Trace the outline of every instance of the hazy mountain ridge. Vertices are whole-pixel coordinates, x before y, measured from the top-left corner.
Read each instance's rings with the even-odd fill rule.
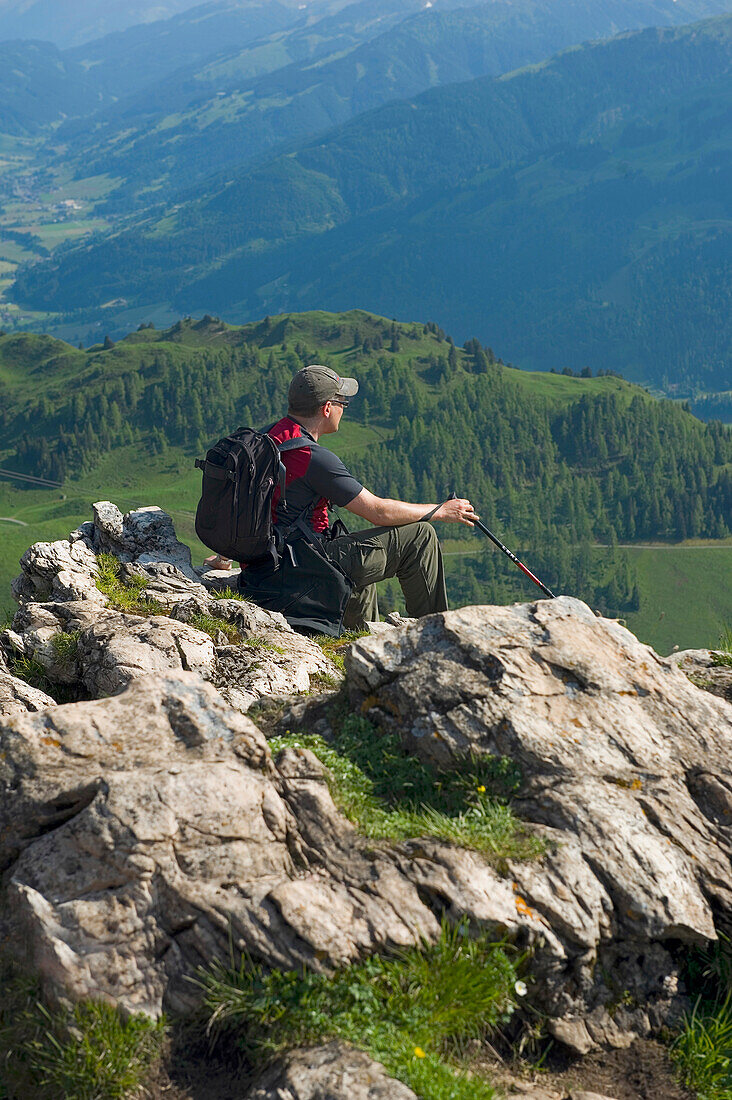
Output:
[[[93,174],[107,171],[124,181],[109,200],[107,210],[125,209],[142,189],[142,202],[148,202],[147,189],[154,180],[161,200],[211,173],[256,161],[280,144],[301,142],[372,108],[439,86],[485,75],[496,75],[543,59],[577,42],[608,37],[620,30],[653,24],[674,25],[730,7],[724,0],[563,0],[521,0],[465,5],[457,10],[448,1],[410,15],[408,5],[383,3],[367,7],[382,14],[360,34],[351,29],[351,41],[337,31],[352,8],[299,32],[291,30],[281,41],[317,34],[324,38],[319,53],[248,79],[236,73],[243,59],[232,56],[217,66],[184,69],[139,97],[129,97],[85,126],[67,127],[60,136],[73,141],[67,153],[82,171]],[[421,0],[412,10],[424,8]]]
[[[371,112],[286,157],[265,163],[173,212],[163,234],[137,229],[78,249],[21,273],[18,285],[23,300],[69,309],[129,294],[133,264],[139,301],[173,300],[181,310],[218,309],[237,317],[319,305],[347,308],[355,302],[409,317],[440,307],[460,338],[498,332],[515,360],[535,365],[614,366],[644,377],[690,373],[720,389],[731,337],[723,308],[730,298],[727,241],[731,197],[725,183],[730,151],[730,73],[732,17],[674,30],[649,30],[568,51],[543,65],[496,80],[486,78],[437,90]],[[685,279],[703,314],[675,307],[673,296]],[[676,339],[676,313],[687,327],[660,363],[653,341]],[[641,228],[650,211],[657,226],[648,234]]]
[[[71,46],[135,24],[165,18],[193,6],[196,0],[156,0],[151,4],[141,0],[0,0],[0,39],[25,38],[49,40],[60,47]]]

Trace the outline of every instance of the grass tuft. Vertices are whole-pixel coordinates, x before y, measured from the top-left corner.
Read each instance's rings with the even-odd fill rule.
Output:
[[[111,1005],[85,1001],[68,1010],[50,1011],[41,1001],[37,981],[9,970],[3,974],[3,995],[0,1007],[0,1100],[58,1100],[62,1097],[77,1100],[122,1100],[138,1090],[152,1063],[159,1054],[165,1025],[143,1016],[132,1016],[124,1020]]]
[[[369,629],[346,631],[337,638],[326,635],[313,635],[312,639],[320,646],[324,653],[341,672],[345,672],[345,665],[341,649],[352,642],[370,633]]]
[[[728,994],[723,1002],[715,1005],[697,1000],[692,1012],[686,1019],[683,1030],[673,1044],[672,1057],[686,1087],[694,1092],[698,1100],[732,1100],[732,994]]]
[[[269,651],[280,655],[284,655],[285,651],[283,647],[269,641],[265,638],[255,636],[251,636],[242,640],[244,644],[256,650],[260,650]]]
[[[697,1100],[732,1100],[732,943],[728,937],[720,935],[719,940],[709,946],[690,950],[685,958],[686,986],[697,995],[693,1011],[686,1018],[682,1029],[672,1044],[671,1054],[681,1080],[697,1096]]]
[[[207,634],[216,642],[220,634],[224,635],[228,644],[238,644],[242,641],[241,631],[233,624],[219,617],[203,613],[193,616],[189,621],[189,625]]]
[[[12,675],[50,696],[57,703],[62,704],[79,701],[83,695],[80,687],[56,683],[49,679],[45,668],[35,659],[16,653],[6,654],[6,661],[8,669]]]
[[[719,643],[719,650],[713,654],[711,664],[718,667],[721,666],[732,667],[732,629],[728,627],[721,632]]]
[[[271,738],[270,744],[274,754],[286,747],[310,749],[330,771],[330,789],[336,805],[365,835],[376,839],[395,840],[426,835],[478,850],[496,862],[512,859],[537,858],[546,850],[543,840],[528,833],[506,803],[509,795],[519,785],[520,775],[512,761],[470,756],[450,771],[438,771],[418,759],[405,753],[395,735],[377,732],[368,720],[357,715],[342,715],[332,741],[326,742],[321,736],[305,734]]]
[[[215,966],[200,975],[210,1030],[236,1035],[252,1062],[261,1062],[291,1047],[316,1044],[335,1039],[360,1047],[386,1066],[387,1072],[412,1088],[424,1100],[493,1100],[495,1092],[483,1078],[458,1071],[453,1061],[466,1041],[488,1035],[513,1014],[517,960],[510,959],[506,947],[483,936],[471,938],[464,922],[453,928],[443,925],[438,942],[404,950],[392,958],[373,957],[330,974],[269,971],[245,956],[237,969]]]
[[[210,599],[213,601],[231,599],[246,603],[251,603],[252,601],[240,592],[227,587],[222,589],[216,590],[210,592]]]
[[[102,553],[97,556],[99,572],[95,586],[107,597],[112,608],[121,612],[140,616],[163,615],[167,613],[159,602],[145,597],[143,593],[149,579],[142,575],[131,577],[128,583],[123,581],[121,575],[121,563],[113,554]]]
[[[54,652],[60,661],[74,661],[78,654],[78,645],[81,634],[79,629],[68,632],[60,632],[54,635],[50,639]]]

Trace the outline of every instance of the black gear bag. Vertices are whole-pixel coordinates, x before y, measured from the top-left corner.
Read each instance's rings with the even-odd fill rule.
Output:
[[[223,557],[234,559],[250,567],[241,569],[239,589],[261,607],[282,613],[292,627],[300,630],[340,636],[345,609],[352,591],[352,582],[327,556],[324,545],[305,521],[305,512],[286,530],[276,530],[272,520],[272,501],[276,486],[280,486],[280,501],[285,499],[285,468],[280,458],[281,452],[318,445],[308,437],[299,437],[278,443],[265,433],[242,427],[220,440],[194,465],[203,471],[202,493],[196,513],[195,530],[202,543]]]
[[[250,428],[238,427],[236,431],[218,441],[207,453],[205,459],[196,459],[195,466],[203,471],[202,492],[196,513],[195,528],[197,536],[203,544],[223,557],[246,563],[268,559],[275,566],[278,560],[275,532],[272,520],[272,500],[276,485],[280,486],[280,499],[285,497],[285,468],[280,459],[280,452],[315,446],[312,440],[302,437],[278,443],[267,434]]]

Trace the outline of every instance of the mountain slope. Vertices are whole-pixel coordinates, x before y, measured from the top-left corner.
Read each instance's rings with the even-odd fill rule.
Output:
[[[130,96],[151,85],[158,84],[179,68],[202,65],[221,53],[229,53],[267,35],[277,33],[307,20],[297,8],[275,0],[219,0],[212,3],[199,4],[174,17],[137,25],[66,51],[65,56],[83,66],[103,91],[117,97]]]
[[[365,5],[356,5],[299,33],[300,38],[320,39],[319,55],[247,79],[240,70],[247,65],[248,51],[197,70],[184,69],[139,97],[125,100],[97,117],[92,126],[66,128],[61,137],[74,140],[64,155],[77,163],[81,172],[92,174],[107,172],[122,180],[107,208],[122,209],[140,195],[148,203],[150,184],[155,183],[155,199],[164,199],[176,190],[199,182],[212,172],[251,163],[281,143],[298,143],[372,108],[438,86],[484,75],[496,75],[545,58],[567,46],[590,39],[609,37],[621,30],[654,25],[675,25],[732,7],[730,0],[495,0],[454,10],[444,1],[407,19],[408,5],[374,1],[366,7],[372,19],[351,41],[337,29],[353,9],[358,13]],[[299,36],[292,31],[278,40],[285,43]],[[412,8],[425,7],[420,0]]]
[[[143,302],[174,301],[181,310],[214,309],[241,317],[317,305],[345,308],[357,303],[407,316],[440,312],[462,339],[472,334],[501,341],[522,365],[611,367],[660,382],[664,378],[721,390],[730,350],[730,191],[732,17],[674,30],[650,30],[568,51],[546,64],[496,80],[484,79],[444,88],[369,113],[297,152],[264,164],[172,210],[165,221],[117,234],[20,273],[16,290],[21,301],[64,309],[94,305],[122,295]]]
[[[81,65],[66,57],[51,43],[36,41],[0,42],[0,134],[20,135],[33,135],[66,117],[89,113],[100,108],[108,98],[103,95]]]
[[[130,25],[168,17],[193,6],[196,0],[156,0],[151,4],[141,0],[0,0],[0,40],[23,38],[50,41],[62,48],[90,40],[110,32],[124,29]]]

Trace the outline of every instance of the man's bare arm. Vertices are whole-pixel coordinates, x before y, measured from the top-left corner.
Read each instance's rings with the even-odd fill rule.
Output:
[[[438,506],[434,503],[418,504],[377,497],[368,490],[364,489],[345,507],[352,513],[378,526],[397,526],[419,521],[436,509],[430,518],[447,522],[461,522],[471,526],[477,517],[469,500],[463,499],[448,500]]]

